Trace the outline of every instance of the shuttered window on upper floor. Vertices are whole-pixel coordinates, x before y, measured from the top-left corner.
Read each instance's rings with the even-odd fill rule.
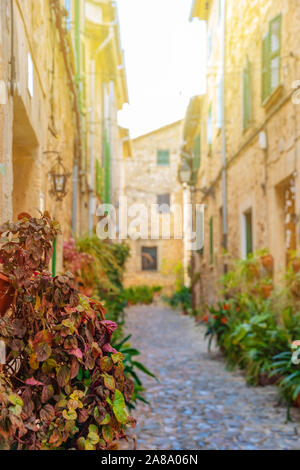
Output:
[[[244,130],[248,128],[250,124],[251,120],[251,110],[252,103],[251,96],[251,74],[249,58],[247,57],[246,67],[245,68],[243,72],[242,82],[243,102],[243,128]]]
[[[262,101],[263,103],[280,84],[281,47],[281,33],[282,15],[280,14],[269,23],[269,31],[264,37],[262,43]]]
[[[162,166],[169,166],[170,162],[170,154],[169,150],[158,150],[157,153],[157,165]]]

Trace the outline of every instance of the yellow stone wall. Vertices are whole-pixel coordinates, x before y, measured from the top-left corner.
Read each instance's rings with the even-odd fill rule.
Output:
[[[284,226],[283,195],[288,179],[294,175],[296,187],[296,229],[297,245],[299,249],[300,179],[299,126],[300,118],[299,104],[294,104],[296,93],[292,83],[300,77],[300,64],[299,60],[300,46],[299,30],[300,24],[300,6],[292,0],[267,0],[239,1],[227,0],[226,19],[225,117],[226,123],[227,179],[228,222],[228,249],[230,258],[242,257],[242,214],[251,207],[253,215],[253,226],[254,250],[268,247],[275,258],[275,280],[278,280],[285,265],[287,240]],[[202,192],[197,192],[197,200],[207,205],[205,213],[205,247],[203,256],[195,255],[196,269],[201,275],[196,287],[197,299],[212,302],[217,298],[218,292],[217,280],[223,272],[222,223],[222,213],[221,172],[222,162],[221,131],[217,128],[218,76],[221,65],[220,59],[221,29],[219,19],[219,1],[211,1],[208,19],[208,32],[212,31],[212,52],[207,65],[207,93],[203,96],[199,126],[202,138],[202,161],[198,177],[197,186],[207,191],[205,197]],[[261,101],[262,38],[267,33],[270,21],[282,13],[281,40],[281,84],[268,101],[263,106]],[[247,54],[250,62],[252,105],[252,119],[248,129],[243,130],[242,119],[242,75],[246,62]],[[212,105],[213,127],[213,141],[210,153],[207,144],[207,118],[210,103]],[[214,263],[210,266],[209,239],[209,221],[211,216],[214,221]],[[267,150],[262,149],[259,140],[260,131],[265,131],[268,142]]]
[[[125,160],[125,194],[127,198],[128,208],[134,203],[145,204],[150,213],[151,204],[157,204],[157,195],[167,193],[171,195],[171,204],[182,206],[182,188],[178,181],[179,148],[181,139],[182,122],[180,121],[137,138],[132,141],[133,150],[132,157]],[[174,291],[176,282],[176,268],[183,263],[183,239],[174,239],[174,234],[178,232],[181,228],[182,221],[180,217],[171,217],[171,239],[165,240],[161,239],[153,240],[128,240],[131,250],[131,256],[127,263],[124,281],[126,286],[133,285],[162,285],[167,292]],[[151,247],[156,246],[158,250],[158,271],[142,271],[141,246]],[[157,166],[157,151],[159,150],[170,150],[170,166]],[[168,214],[159,214],[160,223],[166,218]]]
[[[70,177],[67,184],[68,196],[61,202],[56,202],[49,192],[51,188],[50,170],[55,163],[56,155],[45,152],[56,151],[60,152],[67,171],[71,172],[73,164],[75,128],[72,97],[68,83],[67,73],[53,16],[50,9],[50,2],[42,0],[15,0],[11,11],[11,2],[4,0],[1,4],[1,44],[3,44],[0,77],[4,84],[7,99],[5,104],[0,105],[1,110],[0,131],[0,161],[4,166],[5,175],[0,175],[1,210],[0,220],[15,219],[20,212],[26,211],[37,217],[39,210],[47,210],[60,221],[62,228],[62,236],[58,242],[57,266],[58,270],[62,268],[62,238],[69,238],[71,230],[71,199],[72,189]],[[33,95],[29,91],[28,54],[30,54],[33,65]],[[15,76],[11,86],[11,59],[13,55],[15,63]],[[13,52],[11,48],[11,20],[13,24]]]

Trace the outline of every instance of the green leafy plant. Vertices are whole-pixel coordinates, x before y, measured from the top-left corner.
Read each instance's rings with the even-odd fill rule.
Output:
[[[133,381],[135,388],[130,400],[126,399],[127,406],[131,408],[135,407],[137,400],[143,400],[142,393],[144,390],[139,374],[141,371],[151,376],[151,372],[146,369],[142,364],[134,359],[134,355],[141,354],[136,349],[132,349],[127,343],[128,337],[124,339],[123,328],[125,321],[125,308],[128,303],[128,297],[133,298],[138,302],[152,303],[154,294],[160,292],[161,288],[157,286],[150,288],[148,286],[136,289],[123,289],[122,281],[125,263],[130,251],[127,246],[122,244],[112,244],[101,241],[94,235],[90,237],[84,237],[65,243],[64,252],[65,267],[73,272],[77,283],[83,292],[92,291],[94,298],[101,299],[106,311],[106,319],[118,323],[118,328],[113,333],[111,340],[112,346],[117,350],[124,348],[124,376]]]
[[[150,305],[154,300],[154,295],[160,293],[163,287],[159,286],[152,286],[154,287],[146,286],[133,286],[123,290],[124,297],[128,305],[134,305],[141,304]]]
[[[98,301],[84,296],[78,291],[73,275],[68,272],[53,278],[47,270],[52,253],[52,243],[59,230],[59,225],[46,213],[37,219],[27,214],[20,214],[17,224],[7,223],[1,227],[0,257],[3,268],[15,290],[14,300],[9,310],[0,320],[0,335],[7,348],[7,360],[0,374],[0,447],[6,449],[10,448],[23,450],[70,449],[100,450],[117,448],[119,441],[125,437],[126,426],[136,424],[126,410],[125,400],[130,401],[134,386],[133,381],[124,375],[123,355],[110,345],[113,332],[117,329],[116,323],[105,319],[103,305]]]

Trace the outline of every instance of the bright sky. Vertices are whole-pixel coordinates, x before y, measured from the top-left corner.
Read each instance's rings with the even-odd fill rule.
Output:
[[[117,0],[120,22],[122,46],[125,51],[125,56],[130,105],[125,105],[123,109],[119,114],[119,124],[130,129],[132,138],[138,136],[175,121],[183,118],[190,98],[205,91],[205,60],[206,54],[205,31],[205,23],[197,20],[189,22],[192,0]]]

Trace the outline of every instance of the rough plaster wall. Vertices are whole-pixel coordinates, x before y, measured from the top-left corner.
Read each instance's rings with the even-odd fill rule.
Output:
[[[157,204],[157,194],[171,193],[171,203],[182,205],[182,190],[177,178],[179,159],[179,149],[181,130],[181,123],[177,123],[133,140],[133,158],[125,160],[125,194],[128,200],[128,206],[137,203],[146,205],[150,212],[151,204]],[[147,240],[129,241],[131,249],[131,256],[126,266],[125,285],[149,284],[165,286],[166,290],[174,289],[176,280],[174,268],[183,261],[183,241],[179,240]],[[141,270],[141,246],[158,246],[158,272],[146,272]],[[157,149],[170,150],[170,166],[157,166]],[[171,218],[171,239],[174,234],[174,230],[181,228],[181,219]],[[161,222],[165,215],[160,215],[159,218]]]

